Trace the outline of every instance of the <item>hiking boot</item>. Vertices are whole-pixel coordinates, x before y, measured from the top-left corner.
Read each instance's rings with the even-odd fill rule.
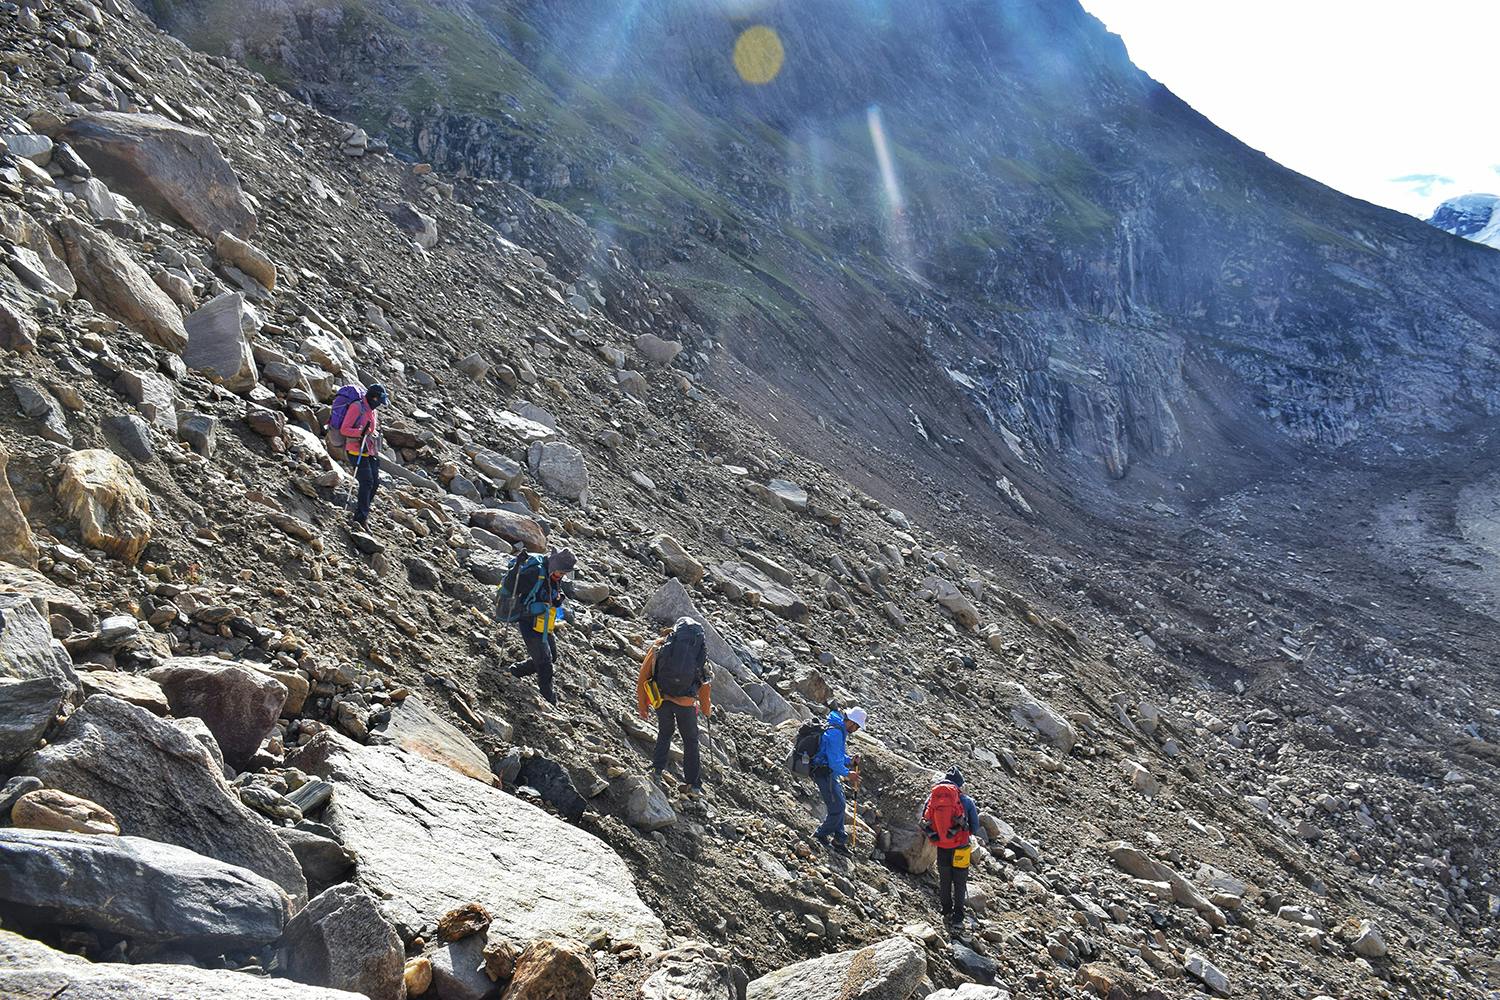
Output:
[[[831,849],[835,852],[846,857],[852,856],[847,841],[843,840],[834,840],[831,845]]]

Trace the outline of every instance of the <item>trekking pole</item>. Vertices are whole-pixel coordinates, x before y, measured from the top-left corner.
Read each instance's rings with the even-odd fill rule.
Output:
[[[849,840],[849,845],[851,850],[856,846],[858,830],[858,803],[859,781],[859,770],[857,766],[852,772],[855,778],[852,798],[853,820],[851,834]]]
[[[346,500],[343,508],[343,512],[346,516],[349,512],[359,488],[359,483],[358,479],[360,467],[364,458],[364,454],[359,454],[354,467],[353,480],[346,494]]]

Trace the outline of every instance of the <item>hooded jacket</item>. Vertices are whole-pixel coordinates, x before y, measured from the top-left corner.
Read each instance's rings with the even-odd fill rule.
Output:
[[[820,740],[818,752],[813,756],[811,763],[815,766],[827,766],[833,775],[841,777],[848,775],[852,760],[847,752],[847,734],[843,713],[833,709],[829,714],[825,723],[825,730]]]

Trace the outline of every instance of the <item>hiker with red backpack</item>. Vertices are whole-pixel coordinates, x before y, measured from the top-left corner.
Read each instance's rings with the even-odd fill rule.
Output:
[[[931,792],[922,811],[920,825],[927,838],[936,846],[938,855],[939,899],[941,912],[951,930],[961,930],[965,921],[965,901],[971,853],[971,837],[979,825],[978,811],[972,799],[960,791],[965,780],[959,767],[953,766]]]
[[[528,659],[509,668],[509,672],[519,679],[536,673],[541,696],[554,707],[559,702],[553,688],[553,669],[556,658],[555,626],[564,617],[562,578],[576,567],[576,557],[570,549],[562,548],[548,555],[522,554],[513,561],[500,585],[497,601],[498,619],[517,625],[528,655]]]
[[[334,397],[329,423],[330,432],[337,432],[356,478],[358,499],[352,521],[359,530],[367,530],[371,505],[378,486],[380,467],[380,417],[377,409],[389,401],[389,393],[381,384],[373,384],[363,391],[356,385],[343,386]]]
[[[842,713],[837,710],[830,711],[816,751],[810,758],[810,772],[818,788],[827,812],[825,818],[813,835],[818,842],[843,854],[848,853],[845,825],[846,802],[842,782],[844,777],[851,777],[850,788],[857,793],[859,785],[858,758],[847,753],[847,737],[865,727],[868,717],[865,709],[854,707]]]
[[[689,617],[678,618],[671,630],[647,652],[637,677],[636,690],[638,714],[644,720],[652,707],[657,711],[658,731],[651,767],[653,779],[659,783],[663,772],[667,768],[674,730],[680,730],[683,741],[683,775],[690,797],[702,794],[700,763],[698,716],[711,717],[710,675],[707,664],[705,631],[700,623]]]

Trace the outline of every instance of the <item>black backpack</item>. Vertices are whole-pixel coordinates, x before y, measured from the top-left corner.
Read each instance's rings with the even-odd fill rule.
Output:
[[[814,720],[803,723],[798,729],[788,767],[794,774],[805,777],[811,775],[812,759],[819,751],[822,737],[827,728],[824,723]]]
[[[545,557],[541,555],[518,556],[508,569],[498,591],[497,608],[499,619],[506,622],[520,622],[530,614],[530,606],[537,601],[545,576]]]
[[[653,677],[661,694],[665,697],[684,697],[696,695],[706,677],[706,638],[703,626],[696,621],[679,622],[664,642],[658,647],[654,662]]]

